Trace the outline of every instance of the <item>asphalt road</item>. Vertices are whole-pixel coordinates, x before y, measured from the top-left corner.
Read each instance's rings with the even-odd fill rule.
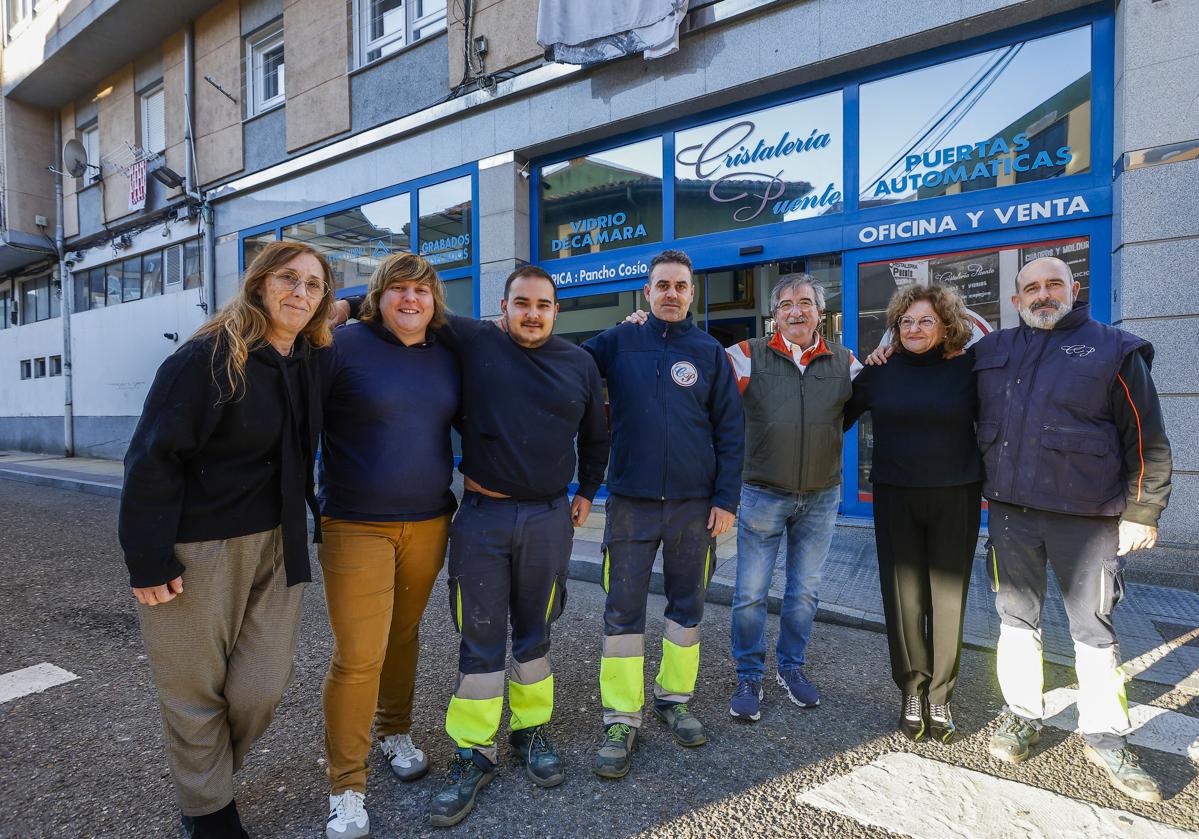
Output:
[[[598,586],[572,581],[566,612],[554,629],[557,705],[552,731],[567,764],[566,784],[543,791],[526,780],[501,744],[502,772],[481,797],[474,813],[454,830],[435,830],[427,825],[427,807],[452,749],[441,725],[455,676],[457,639],[448,613],[444,584],[439,582],[424,620],[414,737],[430,756],[434,769],[426,779],[406,786],[393,779],[379,753],[373,754],[367,800],[375,837],[440,836],[698,837],[751,836],[859,837],[892,834],[798,800],[801,793],[887,753],[906,752],[1028,784],[1063,796],[1140,815],[1159,823],[1199,831],[1199,767],[1180,756],[1145,750],[1142,763],[1160,778],[1167,801],[1151,806],[1120,797],[1082,757],[1082,738],[1048,728],[1037,756],[1021,767],[1003,766],[987,756],[986,741],[1001,706],[991,654],[965,650],[954,712],[967,737],[955,746],[911,745],[892,730],[899,696],[890,682],[884,636],[871,632],[817,623],[809,653],[809,675],[824,690],[821,708],[803,711],[787,702],[779,689],[769,684],[760,723],[740,723],[728,717],[727,699],[735,684],[729,653],[729,609],[708,605],[695,712],[708,725],[709,745],[689,752],[677,746],[658,722],[648,718],[632,773],[622,781],[601,781],[589,772],[591,752],[599,732],[598,671],[603,594]],[[0,674],[47,661],[80,676],[70,683],[0,704],[0,837],[173,837],[181,834],[163,752],[156,702],[115,533],[116,500],[0,480]],[[320,837],[326,816],[320,685],[332,648],[319,581],[308,587],[295,679],[271,727],[237,778],[237,800],[245,823],[254,837]],[[1128,698],[1199,717],[1199,697],[1134,681]],[[648,637],[661,637],[663,598],[651,595]],[[1050,665],[1045,689],[1071,683],[1071,671]],[[658,662],[654,644],[647,655],[647,694]],[[771,616],[768,642],[773,644],[778,618]],[[901,796],[885,805],[901,809],[908,804]]]

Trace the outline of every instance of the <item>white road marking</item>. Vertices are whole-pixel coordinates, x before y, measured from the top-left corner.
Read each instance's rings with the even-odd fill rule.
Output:
[[[1199,763],[1199,719],[1165,709],[1143,704],[1129,703],[1129,714],[1131,729],[1127,741],[1132,745],[1187,757]],[[1045,723],[1066,731],[1077,731],[1077,690],[1072,688],[1058,688],[1045,694]]]
[[[860,823],[921,839],[1029,839],[1041,837],[1056,839],[1090,839],[1097,836],[1117,836],[1126,839],[1195,839],[1195,834],[1124,812],[1077,800],[1028,785],[906,753],[887,754],[866,765],[799,795],[802,802],[853,818]]]
[[[49,663],[43,663],[0,675],[0,704],[30,694],[42,692],[49,688],[78,679],[77,675]]]

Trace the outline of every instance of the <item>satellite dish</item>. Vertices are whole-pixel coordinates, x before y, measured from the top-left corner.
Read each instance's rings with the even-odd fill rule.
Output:
[[[80,140],[73,138],[65,143],[63,150],[63,160],[64,168],[69,175],[76,178],[83,177],[89,165],[85,148]]]

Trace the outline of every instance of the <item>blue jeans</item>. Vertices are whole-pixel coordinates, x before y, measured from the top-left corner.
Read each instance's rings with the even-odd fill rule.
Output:
[[[738,519],[736,588],[733,601],[731,638],[738,679],[762,680],[765,667],[765,634],[768,592],[783,534],[787,535],[786,582],[776,654],[778,670],[783,671],[804,666],[805,652],[818,604],[818,588],[834,530],[840,486],[816,492],[792,493],[743,483]]]

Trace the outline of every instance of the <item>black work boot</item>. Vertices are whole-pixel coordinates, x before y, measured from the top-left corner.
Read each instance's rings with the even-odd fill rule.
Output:
[[[594,759],[593,770],[600,777],[615,779],[624,777],[631,769],[631,754],[636,745],[637,729],[625,723],[612,723],[605,726],[604,735]]]
[[[654,709],[654,715],[666,725],[678,743],[686,747],[695,747],[705,745],[706,737],[702,724],[691,712],[687,703],[673,703],[660,705],[655,702]]]
[[[533,783],[542,787],[552,787],[562,783],[564,779],[563,764],[543,725],[510,732],[509,743],[525,767],[526,774]]]
[[[430,822],[433,826],[448,827],[459,823],[471,812],[478,792],[496,776],[496,769],[484,758],[468,749],[459,749],[451,759],[442,788],[433,798],[430,807]],[[484,769],[479,763],[490,765],[490,769]]]

